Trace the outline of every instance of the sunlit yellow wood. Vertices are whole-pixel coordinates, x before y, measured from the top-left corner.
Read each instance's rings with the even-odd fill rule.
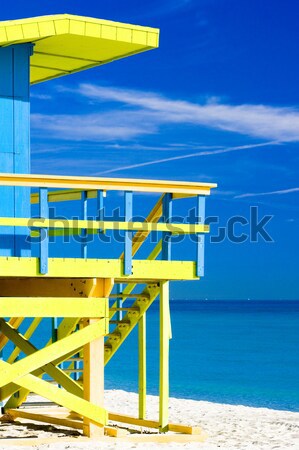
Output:
[[[64,426],[80,430],[84,429],[83,428],[83,423],[76,420],[72,420],[65,417],[60,417],[60,412],[57,408],[53,409],[51,416],[47,411],[43,410],[37,413],[37,407],[35,410],[29,409],[6,409],[5,413],[10,415],[14,419],[19,418],[23,418],[44,423],[48,423],[55,425]]]
[[[104,407],[104,336],[102,336],[92,342],[85,345],[83,350],[84,364],[83,383],[84,399],[101,407]],[[98,427],[92,423],[88,418],[85,418],[83,424],[83,431],[85,436],[92,437],[96,437],[104,434],[103,428]],[[89,319],[91,320],[86,320],[85,325],[90,326],[96,319]],[[103,424],[106,425],[107,421]]]
[[[27,174],[14,174],[0,173],[0,185],[13,186],[24,186],[58,188],[64,188],[90,190],[119,190],[121,191],[128,190],[136,192],[153,192],[162,193],[166,192],[178,194],[209,195],[211,189],[218,186],[214,183],[200,183],[179,181],[153,180],[139,179],[117,178],[76,177],[66,176],[43,175]]]
[[[74,395],[32,375],[28,374],[20,377],[17,380],[17,384],[23,387],[27,390],[31,391],[60,405],[79,413],[81,416],[87,417],[95,423],[101,426],[107,421],[108,417],[106,410]],[[11,369],[11,365],[1,360],[0,363],[1,377],[3,372],[9,372]]]
[[[0,297],[0,317],[17,317],[19,316],[26,317],[89,317],[96,318],[105,317],[107,306],[106,304],[108,300],[105,298],[92,298],[88,299],[60,297],[36,297],[32,298],[24,297]]]
[[[73,380],[65,374],[62,370],[58,368],[53,363],[49,363],[44,366],[40,368],[49,375],[61,385],[70,392],[80,397],[84,395],[81,387]],[[39,351],[38,349],[16,330],[7,323],[2,319],[0,319],[0,329],[5,335],[9,336],[11,341],[22,351],[27,355],[32,355]]]
[[[17,418],[21,418],[28,419],[34,421],[67,427],[76,429],[83,430],[83,424],[82,417],[75,413],[70,413],[67,409],[60,407],[55,407],[50,409],[43,407],[42,410],[36,408],[16,409],[9,409],[4,412],[11,417],[13,421]],[[104,434],[108,436],[117,438],[122,437],[129,435],[128,431],[121,428],[117,428],[109,426],[104,426]]]
[[[147,310],[159,294],[159,288],[158,284],[148,284],[144,291],[149,297],[137,298],[137,299],[132,306],[138,308],[138,312],[133,310],[128,312],[123,319],[124,323],[120,322],[112,334],[108,338],[105,343],[105,364],[107,364],[112,357],[116,352],[121,345],[137,324],[140,318]]]
[[[12,365],[8,364],[2,368],[0,375],[0,387],[4,386],[10,382],[16,382],[21,377],[61,357],[66,354],[72,352],[76,353],[82,346],[95,339],[105,334],[106,328],[105,319],[101,319],[95,323],[83,329],[76,332],[69,336],[54,343],[48,347],[44,348],[25,358],[16,362]],[[7,337],[12,338],[14,334],[11,328],[4,327],[4,320],[0,319],[0,329]]]
[[[55,299],[65,297],[75,299],[79,299],[91,297],[102,297],[97,288],[97,278],[42,278],[44,277],[34,278],[30,277],[22,278],[13,278],[13,284],[11,278],[0,278],[0,292],[3,297],[28,297],[28,300],[34,297],[38,297],[42,298],[47,297],[51,297]]]
[[[39,269],[39,258],[0,257],[0,271],[2,276],[9,277],[14,277],[17,272],[19,277],[64,278],[80,278],[84,277],[88,278],[98,277],[99,274],[105,278],[112,278],[120,280],[149,280],[190,280],[197,279],[195,262],[191,261],[173,261],[151,260],[138,260],[134,259],[132,265],[133,266],[132,275],[123,275],[123,261],[119,259],[98,259],[62,258],[49,258],[48,262],[49,266],[47,275],[41,275]]]
[[[30,338],[41,322],[42,318],[34,318],[32,322],[24,334],[24,338],[26,339],[30,339]],[[6,361],[11,364],[16,360],[21,351],[17,346],[12,352]]]
[[[65,14],[60,14],[0,22],[0,46],[32,42],[34,46],[34,52],[30,62],[30,83],[37,83],[108,63],[115,60],[138,53],[158,47],[159,33],[158,29],[110,21],[101,19]]]
[[[169,419],[169,414],[168,410],[169,406],[169,322],[169,282],[162,282],[160,289],[160,358],[159,391],[159,430],[162,432],[168,431]]]
[[[0,390],[1,399],[4,399],[11,395],[5,406],[8,408],[16,408],[20,406],[26,399],[30,391],[24,388],[19,389],[14,383],[10,383],[8,386]],[[60,324],[58,330],[58,340],[62,339],[70,335],[75,329],[81,318],[64,318]],[[68,358],[68,355],[63,355],[61,360],[53,361],[57,365],[64,360]],[[39,369],[41,370],[35,372],[36,376],[40,376],[43,374],[43,370]],[[52,344],[52,336],[47,343],[46,346],[47,347]],[[18,391],[18,396],[12,395]]]
[[[158,429],[159,427],[159,422],[157,421],[145,419],[139,419],[131,416],[114,413],[109,413],[109,420],[126,424],[149,428]],[[198,435],[202,434],[202,429],[197,426],[188,426],[181,424],[177,424],[169,423],[168,427],[169,431],[193,435]]]
[[[24,320],[24,318],[22,317],[14,317],[16,318],[11,318],[9,321],[10,325],[16,328],[17,328],[21,325]],[[0,334],[0,350],[2,350],[7,343],[8,343],[9,339],[8,337],[2,334]]]
[[[105,329],[105,333],[101,336],[91,342],[86,343],[83,349],[83,385],[84,399],[103,408],[104,406],[104,335],[110,331],[108,326]],[[104,434],[104,429],[93,424],[88,418],[84,418],[83,425],[83,434],[89,437],[96,437]],[[110,294],[113,287],[113,279],[101,279],[97,281],[97,294],[103,296],[108,297]],[[88,327],[95,323],[95,319],[85,319],[83,325]],[[105,311],[108,315],[108,300],[107,302]],[[103,425],[107,425],[106,421]],[[89,302],[92,299],[88,299]],[[105,323],[108,325],[108,321]]]
[[[145,419],[146,415],[146,393],[147,387],[146,378],[147,372],[146,374],[147,369],[146,352],[146,313],[144,313],[139,320],[138,325],[138,367],[139,373],[138,378],[139,410],[139,419]]]
[[[142,231],[149,232],[154,231],[163,232],[167,231],[176,234],[184,234],[207,233],[209,232],[209,226],[200,224],[187,224],[165,223],[130,222],[104,221],[81,220],[61,219],[16,218],[2,217],[0,219],[0,226],[23,226],[41,228],[52,228],[63,229],[66,234],[69,229],[76,230],[78,234],[82,228],[94,232],[100,229],[105,230],[119,230]]]

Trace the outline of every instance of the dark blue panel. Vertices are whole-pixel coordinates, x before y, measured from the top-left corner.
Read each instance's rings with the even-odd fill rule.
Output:
[[[0,49],[0,172],[13,173],[30,173],[30,138],[29,67],[32,44],[24,44]],[[30,217],[30,188],[9,188],[0,186],[0,194],[1,198],[0,215],[10,217]],[[28,231],[26,227],[2,228],[0,230],[0,255],[30,256],[30,247],[27,241]]]
[[[30,67],[28,63],[29,58],[32,52],[32,44],[13,45],[14,59],[14,97],[20,97],[28,99],[30,94]]]
[[[14,153],[14,133],[13,112],[14,108],[13,102],[11,98],[7,97],[0,97],[0,153]],[[1,85],[1,77],[0,79],[0,87]]]
[[[14,188],[5,186],[6,187],[0,187],[0,193],[1,197],[0,206],[0,217],[14,217]],[[0,255],[5,256],[13,256],[14,242],[14,227],[0,227]],[[13,172],[14,166],[12,153],[0,153],[0,166],[2,172]]]
[[[13,52],[11,47],[0,48],[0,96],[6,96],[13,97]]]

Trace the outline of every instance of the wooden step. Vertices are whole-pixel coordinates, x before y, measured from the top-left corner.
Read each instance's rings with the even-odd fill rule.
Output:
[[[110,324],[123,325],[129,325],[131,324],[130,320],[110,320],[109,322]]]
[[[109,298],[115,299],[128,298],[136,299],[139,298],[144,299],[148,299],[150,298],[148,294],[144,293],[138,294],[125,294],[122,293],[118,294],[110,294]]]
[[[109,311],[117,312],[118,311],[129,311],[127,312],[134,311],[139,312],[140,310],[140,308],[138,307],[113,307],[109,308]]]

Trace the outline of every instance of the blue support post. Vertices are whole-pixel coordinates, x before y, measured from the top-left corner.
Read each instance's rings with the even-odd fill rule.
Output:
[[[81,233],[81,240],[82,238],[81,247],[81,257],[83,258],[87,258],[87,236],[88,232],[87,229],[83,229]],[[81,196],[81,216],[82,220],[87,220],[87,193],[86,191],[82,191]]]
[[[52,329],[52,343],[53,343],[57,342],[58,338],[58,319],[57,317],[53,317],[51,321]],[[62,363],[57,366],[61,369],[63,369],[63,363]],[[58,385],[59,388],[61,388],[61,385]]]
[[[52,323],[52,343],[56,342],[58,338],[58,320],[55,316],[55,318],[52,318],[51,325]]]
[[[47,274],[48,270],[49,245],[49,232],[48,228],[42,228],[40,231],[40,274]],[[49,219],[48,194],[48,188],[39,188],[39,214],[40,218]]]
[[[123,301],[122,297],[118,297],[116,303],[117,301],[117,308],[122,308],[123,302]],[[117,294],[121,294],[123,290],[123,284],[117,284]],[[123,316],[122,311],[117,311],[116,318],[116,320],[122,320]]]
[[[9,46],[0,48],[0,172],[9,173],[30,173],[30,168],[30,57],[32,53],[33,45],[28,43]],[[0,206],[0,217],[15,217],[30,218],[30,188],[24,187],[8,187],[0,186],[1,201]],[[27,227],[0,227],[0,256],[31,256],[31,249],[28,240],[29,231]]]
[[[205,238],[204,234],[197,234],[197,247],[196,270],[196,275],[200,277],[204,276],[204,250]],[[205,220],[205,196],[197,196],[196,201],[197,199],[197,212],[198,224],[204,224]]]
[[[169,223],[171,222],[172,212],[172,194],[168,193],[166,193],[163,198],[162,203],[162,219],[164,223]],[[163,232],[162,245],[162,260],[170,260],[171,258],[171,232]]]
[[[75,381],[79,380],[80,377],[79,372],[76,371],[80,369],[80,362],[78,361],[74,361],[74,368],[75,372],[73,374],[73,378]],[[79,358],[80,354],[79,353],[74,355],[75,358]]]
[[[132,272],[132,242],[133,232],[131,231],[125,231],[124,255],[124,274],[129,276]],[[132,220],[133,212],[133,193],[130,191],[125,191],[124,195],[125,199],[125,221],[127,222]]]

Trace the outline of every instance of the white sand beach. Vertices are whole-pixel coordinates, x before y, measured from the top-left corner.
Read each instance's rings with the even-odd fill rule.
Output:
[[[172,442],[159,444],[150,442],[142,443],[130,442],[106,437],[99,440],[90,440],[81,437],[80,432],[57,426],[33,423],[26,419],[17,419],[15,423],[0,423],[0,449],[9,449],[34,448],[40,450],[68,449],[81,450],[111,449],[122,450],[140,448],[148,449],[167,448],[175,449],[230,450],[247,450],[251,449],[262,450],[272,450],[299,449],[299,413],[241,406],[219,404],[202,401],[188,400],[170,398],[170,422],[188,425],[199,425],[209,435],[204,443],[197,442],[179,443]],[[138,394],[117,390],[106,391],[106,406],[109,411],[136,416]],[[148,396],[148,418],[156,420],[158,416],[158,398],[154,396]],[[155,430],[142,429],[144,433]],[[23,438],[22,442],[18,443],[19,438]]]

